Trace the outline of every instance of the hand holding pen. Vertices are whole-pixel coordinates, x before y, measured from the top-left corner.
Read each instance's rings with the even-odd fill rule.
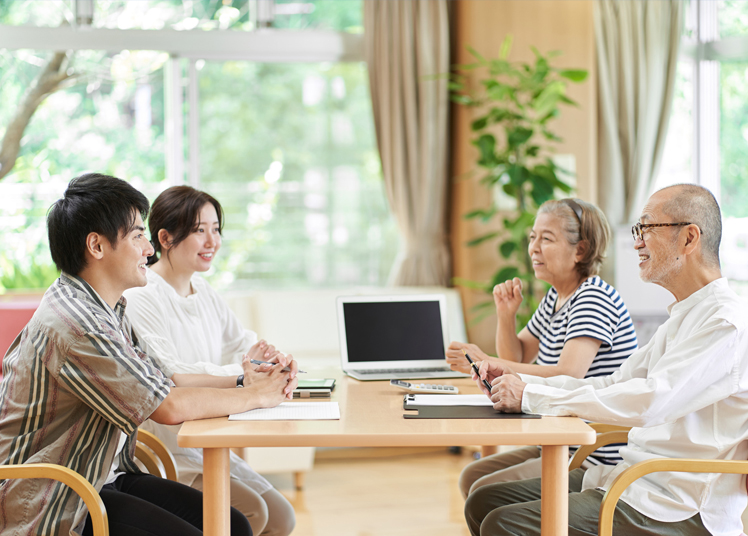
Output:
[[[480,378],[480,372],[478,367],[474,361],[470,357],[467,353],[463,347],[462,351],[465,357],[469,362],[472,369],[476,375],[479,380]],[[492,387],[490,383],[486,379],[482,379],[482,382],[488,392],[488,396],[491,396]]]

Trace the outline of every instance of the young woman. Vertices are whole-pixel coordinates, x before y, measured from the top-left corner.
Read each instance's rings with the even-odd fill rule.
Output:
[[[452,343],[447,352],[447,360],[452,369],[469,373],[470,369],[463,353],[463,348],[476,361],[488,359],[507,360],[516,372],[546,377],[566,374],[579,378],[607,375],[615,371],[637,347],[636,333],[626,307],[616,290],[597,275],[610,238],[609,226],[602,212],[595,206],[577,199],[549,200],[540,207],[530,237],[529,251],[536,277],[552,285],[525,328],[516,333],[516,314],[522,301],[522,286],[519,278],[496,285],[493,292],[497,315],[496,349],[498,358],[490,357],[473,344]],[[538,447],[526,447],[481,459],[468,465],[461,474],[460,485],[463,497],[485,484],[540,477],[540,451]],[[592,464],[615,464],[619,462],[618,447],[610,445],[595,452],[585,463]]]
[[[240,362],[245,353],[258,360],[287,362],[290,356],[284,356],[263,340],[258,341],[256,333],[244,329],[225,303],[198,273],[208,271],[221,246],[223,212],[220,203],[208,194],[187,186],[177,186],[165,190],[153,203],[149,219],[149,229],[155,252],[149,259],[146,287],[132,288],[125,293],[128,314],[141,342],[158,360],[167,377],[175,373],[211,374],[237,377],[237,387],[252,388],[244,379]],[[255,472],[238,456],[231,453],[231,504],[248,518],[253,534],[267,536],[288,536],[296,525],[293,507],[269,482]],[[202,491],[202,452],[198,449],[178,448],[176,441],[177,427],[167,427],[148,421],[142,427],[157,434],[167,445],[175,456],[180,482]]]

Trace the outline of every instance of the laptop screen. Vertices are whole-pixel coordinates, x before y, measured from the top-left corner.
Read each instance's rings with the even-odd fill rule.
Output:
[[[343,304],[343,309],[348,362],[355,363],[425,360],[444,361],[445,351],[439,300],[428,301],[351,302]]]

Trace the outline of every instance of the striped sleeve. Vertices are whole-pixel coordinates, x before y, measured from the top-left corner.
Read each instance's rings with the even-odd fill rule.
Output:
[[[543,298],[526,326],[531,335],[540,340],[547,328],[550,324],[550,320],[553,313],[553,306],[557,295],[554,288],[551,288]]]
[[[602,341],[602,348],[611,348],[613,344],[613,339],[619,323],[619,309],[612,299],[602,288],[595,286],[588,286],[579,292],[569,312],[569,320],[564,343],[575,338],[586,337]]]
[[[100,325],[98,330],[87,332],[73,343],[59,369],[59,381],[75,396],[129,436],[137,427],[152,414],[170,392],[169,381],[150,363],[140,358],[121,333]]]

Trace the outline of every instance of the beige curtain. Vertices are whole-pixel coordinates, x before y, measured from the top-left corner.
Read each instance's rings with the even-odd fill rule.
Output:
[[[389,204],[402,234],[403,244],[390,276],[390,285],[447,285],[450,280],[450,260],[446,234],[446,199],[448,184],[448,92],[446,79],[427,78],[432,75],[448,72],[450,67],[448,5],[447,0],[366,0],[364,5],[365,47],[377,140]]]
[[[600,0],[595,3],[594,14],[597,51],[599,112],[598,173],[600,204],[612,226],[616,227],[636,220],[652,189],[664,147],[672,100],[683,15],[683,3],[678,0]]]

